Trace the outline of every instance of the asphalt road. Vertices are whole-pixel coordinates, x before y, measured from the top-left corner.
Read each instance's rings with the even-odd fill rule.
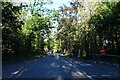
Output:
[[[95,63],[91,61],[84,62],[80,59],[72,58],[70,57],[60,56],[56,53],[55,52],[54,56],[50,55],[45,56],[39,59],[17,63],[11,64],[6,64],[2,66],[2,77],[5,78],[54,78],[58,79],[69,78],[87,78],[91,79],[98,78],[120,78],[120,68],[119,70],[116,66],[108,64],[107,65],[103,64]]]

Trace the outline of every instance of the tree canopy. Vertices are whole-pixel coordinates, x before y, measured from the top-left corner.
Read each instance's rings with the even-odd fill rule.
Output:
[[[10,2],[2,2],[2,40],[3,38],[2,44],[3,42],[2,47],[3,55],[21,55],[27,53],[27,55],[37,51],[38,52],[42,54],[46,50],[57,49],[61,50],[62,54],[65,47],[69,54],[73,48],[78,48],[82,50],[86,50],[89,54],[91,52],[98,53],[99,49],[103,49],[107,50],[108,54],[115,54],[119,55],[120,51],[120,2],[82,2],[79,0],[72,1],[70,2],[70,6],[65,6],[67,5],[60,6],[58,10],[53,9],[51,10],[45,7],[46,4],[52,4],[53,2],[51,1],[47,2],[41,1],[37,1],[31,2],[23,4],[24,3],[20,3],[20,5],[15,5],[14,3]],[[53,30],[55,30],[56,29],[55,33]]]

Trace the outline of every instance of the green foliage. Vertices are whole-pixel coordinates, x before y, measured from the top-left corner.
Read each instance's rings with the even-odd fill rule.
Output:
[[[120,53],[119,49],[120,47],[120,39],[119,41],[120,35],[120,19],[120,2],[95,2],[97,3],[89,2],[84,2],[75,1],[71,2],[71,7],[62,6],[60,10],[62,14],[59,20],[59,24],[58,28],[57,39],[58,39],[60,44],[61,44],[61,48],[67,48],[67,50],[71,49],[75,46],[76,46],[82,50],[85,49],[90,52],[95,52],[95,53],[99,51],[99,49],[103,49],[102,48],[107,50],[108,54],[116,54]],[[86,12],[86,6],[88,6],[88,10]],[[79,6],[78,4],[79,2]]]
[[[18,52],[20,48],[20,42],[19,44],[20,39],[19,34],[20,36],[19,31],[19,30],[23,29],[22,28],[23,23],[24,25],[23,21],[18,20],[18,15],[16,14],[20,14],[21,7],[15,6],[12,5],[14,4],[7,2],[2,2],[2,36],[3,42],[2,42],[3,44],[2,45],[3,55],[13,53],[18,53]]]
[[[50,18],[52,17],[48,16],[40,15],[39,13],[40,9],[39,11],[32,10],[36,12],[31,13],[33,14],[27,15],[25,14],[29,13],[29,10],[31,10],[30,6],[32,6],[32,8],[36,9],[36,6],[39,6],[31,3],[31,5],[26,5],[20,4],[20,6],[13,5],[13,3],[7,2],[2,2],[2,31],[3,43],[2,45],[3,57],[4,55],[9,56],[9,55],[12,56],[29,55],[28,56],[32,54],[32,53],[38,51],[36,52],[43,53],[44,51],[44,46],[49,44],[45,44],[45,39],[49,38],[49,37],[51,33],[51,25]],[[41,1],[41,4],[39,1],[39,4],[44,5]],[[35,4],[37,4],[36,2]]]
[[[120,9],[120,2],[108,2],[106,3],[101,5],[99,11],[98,9],[99,13],[98,15],[94,15],[91,19],[90,22],[91,20],[93,24],[94,22],[95,30],[96,34],[99,36],[99,40],[100,40],[99,45],[97,45],[101,48],[103,47],[107,49],[109,53],[110,52],[112,51],[112,53],[119,53],[119,49],[120,45],[118,44],[120,44],[119,37],[120,27],[119,29],[120,23],[119,25],[120,21],[119,23],[120,15],[119,17],[120,12],[119,7]],[[106,41],[109,43],[104,42]],[[102,43],[100,43],[101,42],[102,40]]]
[[[56,9],[50,10],[43,6],[49,3],[36,1],[35,2],[31,2],[28,4],[21,4],[18,6],[14,6],[13,3],[6,2],[2,2],[2,34],[3,42],[2,47],[3,55],[8,55],[6,56],[13,54],[13,56],[17,55],[21,55],[23,54],[28,55],[36,51],[40,53],[44,53],[44,49],[52,50],[50,49],[60,49],[63,51],[65,47],[68,53],[70,53],[71,49],[74,47],[80,48],[82,50],[86,49],[88,53],[89,52],[96,52],[100,51],[98,50],[103,48],[107,50],[107,52],[112,54],[115,53],[119,53],[120,45],[120,16],[120,2],[98,2],[94,3],[90,2],[86,3],[77,1],[72,2],[70,7],[65,6],[61,6],[59,10],[54,10]],[[56,31],[54,35],[52,29],[57,27],[52,24],[55,24],[56,21],[58,23],[57,32]]]
[[[49,34],[50,30],[49,29],[50,24],[49,26],[49,19],[47,17],[43,17],[38,14],[33,14],[33,15],[28,17],[26,20],[26,25],[22,30],[22,31],[24,34],[25,35],[26,35],[28,40],[30,41],[31,47],[35,47],[33,48],[40,50],[44,50],[44,39],[48,36],[45,34]]]

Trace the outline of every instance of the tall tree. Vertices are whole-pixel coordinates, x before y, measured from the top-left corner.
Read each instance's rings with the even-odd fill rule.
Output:
[[[18,16],[21,12],[20,13],[21,7],[17,6],[14,6],[12,3],[8,2],[2,2],[2,33],[3,45],[2,43],[3,56],[4,54],[13,53],[18,53],[19,51],[20,46],[19,41],[19,30],[20,30],[22,29],[23,21],[20,21],[18,18]]]

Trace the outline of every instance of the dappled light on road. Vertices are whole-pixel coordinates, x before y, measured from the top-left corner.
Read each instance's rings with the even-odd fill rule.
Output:
[[[86,78],[84,74],[80,72],[76,71],[78,72],[72,72],[73,79],[74,78]]]
[[[98,78],[96,77],[116,77],[120,76],[120,73],[117,73],[117,69],[113,66],[114,67],[109,67],[109,65],[96,64],[88,61],[84,63],[84,62],[80,60],[75,58],[65,57],[60,57],[60,55],[58,60],[56,57],[56,56],[49,55],[47,56],[46,56],[40,59],[29,61],[29,63],[26,62],[22,63],[14,64],[4,65],[3,68],[3,76],[4,78],[8,77],[17,78],[56,78],[57,80],[61,79],[60,80],[64,78],[86,78],[93,79],[94,77]],[[23,65],[26,67],[20,67],[16,65],[20,64],[18,65]],[[10,69],[12,74],[8,74],[8,70]],[[16,72],[14,69],[15,65],[16,67]],[[7,67],[11,66],[13,67],[9,68]],[[6,70],[7,69],[7,72]]]
[[[93,65],[89,64],[86,64],[84,63],[79,65],[84,66],[89,66],[89,67]]]
[[[37,78],[35,79],[44,78],[54,78],[57,80],[64,80],[64,78],[83,79],[81,78],[93,80],[96,78],[120,78],[120,1],[116,1],[106,0],[107,2],[92,0],[34,0],[22,0],[24,2],[20,2],[21,0],[7,0],[7,2],[3,0],[1,3],[2,11],[1,24],[0,22],[2,33],[0,42],[2,43],[1,47],[2,55],[2,77],[5,78]],[[25,4],[24,1],[28,1]]]

